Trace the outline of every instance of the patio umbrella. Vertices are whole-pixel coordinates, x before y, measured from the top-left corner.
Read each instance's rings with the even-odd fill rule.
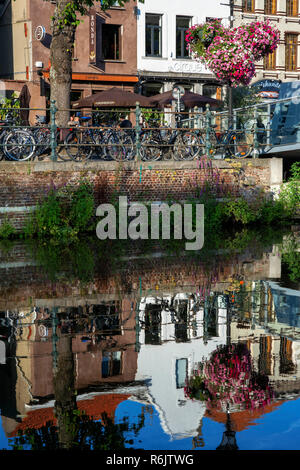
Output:
[[[25,83],[22,88],[19,96],[20,108],[29,108],[31,96],[27,85]],[[21,124],[25,126],[29,126],[29,109],[21,109],[20,112],[20,116]]]
[[[211,106],[216,106],[220,105],[220,101],[215,99],[198,94],[188,91],[187,90],[181,99],[187,108],[192,108],[196,106],[203,107],[207,104]],[[172,91],[168,91],[163,93],[158,94],[151,97],[151,102],[155,105],[162,107],[166,105],[170,105],[174,99],[173,94],[172,96]]]
[[[93,94],[76,102],[72,104],[73,108],[87,108],[96,107],[100,108],[107,107],[124,107],[126,108],[135,107],[137,101],[143,107],[153,107],[152,101],[149,98],[139,94],[128,91],[123,90],[120,88],[114,87],[108,90]]]

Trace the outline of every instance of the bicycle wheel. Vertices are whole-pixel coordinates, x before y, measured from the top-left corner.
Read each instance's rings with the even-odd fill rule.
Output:
[[[36,129],[35,129],[33,134],[36,142],[36,148],[35,152],[36,156],[39,156],[50,151],[50,130],[46,128],[38,128]]]
[[[93,143],[90,134],[85,131],[78,129],[73,129],[66,137],[64,142],[67,153],[72,160],[77,161],[81,161],[86,160],[90,158],[93,152]]]
[[[226,144],[227,150],[227,154],[232,158],[245,158],[251,154],[253,146],[243,131],[240,132],[232,133],[229,137]]]
[[[108,155],[112,158],[117,161],[126,161],[134,159],[133,142],[131,137],[129,134],[112,132],[109,136],[107,140],[107,145],[106,147]]]
[[[144,161],[155,161],[160,159],[162,154],[162,151],[158,141],[155,140],[152,136],[151,132],[149,133],[145,133],[141,135],[141,146],[140,150],[141,154],[141,159]]]
[[[4,137],[3,146],[5,156],[9,159],[17,161],[25,161],[31,158],[34,154],[36,147],[35,139],[32,134],[22,129],[15,129],[10,132]]]
[[[106,143],[104,134],[101,132],[97,132],[96,130],[95,135],[96,144],[95,151],[98,159],[99,158],[101,160],[106,160]]]
[[[196,158],[200,153],[203,146],[198,135],[192,131],[183,131],[178,134],[174,143],[174,160],[192,160]]]

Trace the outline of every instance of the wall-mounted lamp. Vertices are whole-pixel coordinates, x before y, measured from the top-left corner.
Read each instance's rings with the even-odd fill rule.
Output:
[[[45,83],[43,78],[43,74],[42,70],[44,66],[43,62],[39,61],[36,61],[35,64],[36,70],[37,68],[37,73],[40,78],[40,96],[45,96]]]

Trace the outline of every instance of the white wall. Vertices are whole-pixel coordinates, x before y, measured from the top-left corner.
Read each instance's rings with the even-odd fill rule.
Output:
[[[192,25],[205,22],[207,17],[214,17],[228,19],[229,13],[229,7],[220,5],[222,0],[156,0],[145,0],[144,4],[138,3],[139,14],[138,15],[138,70],[143,71],[163,72],[198,73],[206,73],[212,75],[204,66],[197,61],[188,59],[176,59],[176,16],[187,16],[192,18]],[[162,58],[145,57],[145,17],[146,13],[162,14]]]

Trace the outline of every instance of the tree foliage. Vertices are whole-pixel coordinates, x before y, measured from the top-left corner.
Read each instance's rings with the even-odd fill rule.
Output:
[[[67,3],[58,1],[57,0],[56,4],[59,8],[59,13],[60,15],[58,21],[61,26],[62,30],[64,26],[72,26],[77,27],[81,21],[78,16],[79,15],[83,16],[87,14],[89,9],[90,8],[96,5],[101,5],[101,9],[104,11],[116,4],[116,0],[69,0]],[[122,6],[130,0],[117,0],[118,6]],[[43,0],[46,1],[51,1],[49,0]],[[52,21],[54,18],[52,16]]]

